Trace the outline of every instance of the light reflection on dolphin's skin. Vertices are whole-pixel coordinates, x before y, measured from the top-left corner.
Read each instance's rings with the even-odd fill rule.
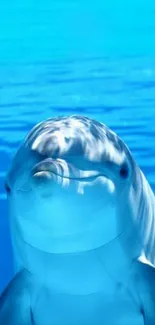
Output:
[[[154,267],[150,263],[155,264],[155,201],[153,193],[143,174],[134,160],[128,148],[118,136],[104,125],[94,120],[80,116],[52,118],[35,126],[23,142],[14,158],[6,179],[10,217],[10,224],[14,254],[14,262],[16,275],[3,294],[0,301],[0,324],[15,325],[109,325],[149,325],[155,324],[154,281]]]

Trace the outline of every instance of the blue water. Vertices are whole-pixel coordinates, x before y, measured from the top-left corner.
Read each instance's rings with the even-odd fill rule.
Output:
[[[154,191],[155,189],[155,173],[154,169],[155,161],[155,41],[155,3],[151,1],[131,1],[127,4],[122,0],[105,2],[97,0],[93,2],[84,0],[71,0],[39,1],[14,1],[8,0],[0,4],[0,213],[0,291],[3,289],[12,276],[12,257],[8,221],[7,204],[3,186],[4,178],[12,157],[20,143],[32,126],[43,119],[56,115],[81,114],[97,119],[105,123],[121,136],[130,148],[135,158],[144,172]]]

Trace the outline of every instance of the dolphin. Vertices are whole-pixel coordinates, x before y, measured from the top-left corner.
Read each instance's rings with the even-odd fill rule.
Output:
[[[15,275],[2,294],[0,300],[0,325],[140,325],[151,325],[155,323],[155,201],[153,192],[144,175],[138,166],[127,146],[115,133],[102,123],[83,116],[63,116],[49,119],[38,124],[30,131],[17,151],[7,175],[5,185],[8,200],[10,229],[14,256],[14,265]]]

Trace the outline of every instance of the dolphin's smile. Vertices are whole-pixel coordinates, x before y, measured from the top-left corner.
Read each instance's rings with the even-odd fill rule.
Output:
[[[80,177],[70,177],[72,176],[68,177],[63,175],[63,176],[59,174],[53,173],[51,173],[57,177],[59,177],[63,179],[66,179],[75,181],[86,182],[90,182],[96,179],[101,176],[105,178],[106,178],[105,175],[101,174],[95,175],[96,176]],[[46,176],[47,174],[47,172],[42,171],[44,172],[39,172],[34,174],[33,176],[35,177]]]
[[[79,182],[92,182],[98,178],[99,177],[101,177],[108,181],[109,177],[104,173],[100,171],[96,170],[82,170],[76,167],[72,164],[62,159],[57,159],[47,158],[34,166],[31,172],[33,180],[34,179],[43,180],[49,180],[53,178],[56,180],[59,178],[60,179]]]

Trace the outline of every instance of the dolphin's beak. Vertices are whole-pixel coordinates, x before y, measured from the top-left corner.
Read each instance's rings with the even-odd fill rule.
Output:
[[[102,173],[96,170],[81,170],[75,167],[71,164],[66,162],[66,161],[59,159],[55,160],[51,158],[48,158],[44,160],[35,165],[33,169],[32,170],[32,175],[33,177],[37,177],[37,176],[45,178],[50,179],[54,176],[58,176],[63,178],[82,181],[88,181],[97,178],[95,177],[104,176],[105,178],[105,175],[101,174]]]

